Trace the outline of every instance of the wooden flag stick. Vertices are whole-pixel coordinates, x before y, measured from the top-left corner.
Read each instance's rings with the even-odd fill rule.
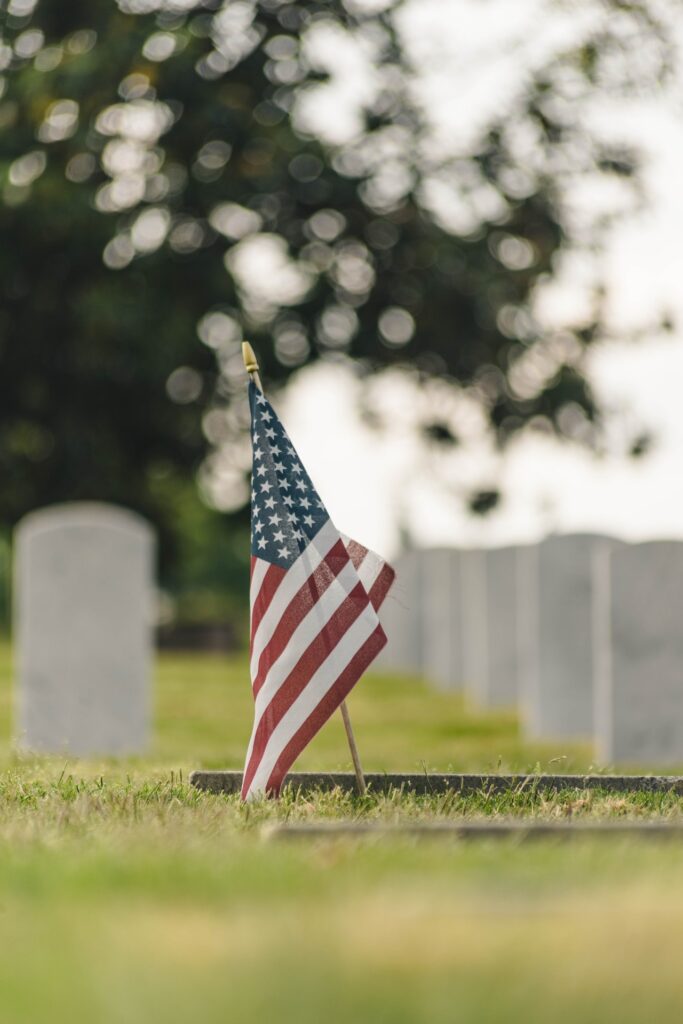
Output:
[[[360,795],[364,795],[367,789],[365,778],[362,767],[346,702],[345,700],[340,703],[340,709],[350,750],[357,782],[358,788]]]
[[[350,750],[358,787],[359,793],[364,796],[367,788],[364,775],[347,706],[345,700],[339,705]],[[263,392],[259,371],[259,365],[253,349],[249,342],[243,341],[242,346],[242,351],[245,369],[258,388]]]

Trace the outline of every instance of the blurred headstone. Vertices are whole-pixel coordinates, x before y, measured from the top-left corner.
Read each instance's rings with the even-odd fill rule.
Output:
[[[460,691],[463,685],[462,646],[461,553],[454,549],[432,549],[422,552],[423,568],[422,574],[423,672],[427,680],[443,691]]]
[[[486,589],[486,551],[477,549],[471,549],[461,552],[462,652],[463,678],[467,697],[475,704],[485,704],[488,689],[488,643]]]
[[[51,507],[28,515],[17,528],[15,552],[15,637],[18,673],[16,739],[22,748],[37,752],[82,755],[123,755],[142,751],[147,744],[150,712],[151,626],[154,537],[148,523],[132,512],[102,504],[70,504]]]
[[[493,708],[498,707],[517,708],[520,684],[518,609],[518,562],[522,549],[514,546],[487,550],[485,554],[486,591],[485,599],[486,615],[487,670],[478,697],[482,705]]]
[[[596,697],[596,735],[598,756],[602,762],[625,762],[665,765],[683,764],[683,543],[660,541],[599,551],[595,561]]]
[[[520,626],[521,633],[522,715],[526,734],[531,738],[589,740],[594,736],[593,597],[592,561],[595,551],[616,542],[606,537],[588,534],[549,537],[541,543],[520,552],[519,603],[523,611]]]
[[[396,572],[396,579],[381,607],[380,620],[387,637],[387,642],[374,664],[380,670],[410,674],[420,674],[422,670],[423,644],[422,629],[422,592],[423,552],[415,549],[403,552],[391,562]]]

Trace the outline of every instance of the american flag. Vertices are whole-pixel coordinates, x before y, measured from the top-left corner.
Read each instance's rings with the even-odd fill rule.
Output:
[[[250,669],[255,705],[254,724],[246,758],[242,791],[243,800],[262,793],[277,794],[294,760],[338,707],[387,641],[377,613],[394,579],[394,571],[380,557],[337,531],[270,403],[252,381],[249,388],[253,446],[251,574],[250,597],[251,618]]]

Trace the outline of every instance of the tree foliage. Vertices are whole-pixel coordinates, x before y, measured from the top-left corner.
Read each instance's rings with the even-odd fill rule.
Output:
[[[309,360],[352,357],[365,370],[403,364],[421,378],[447,377],[478,400],[501,443],[532,421],[586,437],[598,415],[583,370],[584,352],[601,331],[600,289],[596,286],[593,317],[548,334],[533,316],[536,289],[557,272],[559,255],[571,245],[598,246],[599,224],[578,240],[563,205],[567,181],[597,176],[626,182],[638,196],[637,155],[591,137],[581,122],[581,107],[595,91],[646,89],[661,79],[669,59],[665,27],[643,2],[595,3],[596,16],[577,42],[531,72],[513,107],[492,120],[472,152],[436,145],[429,115],[416,98],[413,72],[396,19],[396,4],[374,14],[353,2],[283,3],[278,0],[209,0],[203,3],[115,0],[9,0],[2,29],[0,127],[0,522],[11,524],[33,507],[64,499],[104,498],[136,508],[160,526],[168,565],[179,555],[179,519],[172,505],[213,447],[233,439],[235,481],[245,474],[249,460],[237,440],[245,412],[237,400],[245,385],[237,343],[244,332],[260,350],[265,381],[276,386]],[[314,44],[322,31],[352,41],[374,67],[372,87],[358,109],[358,132],[337,144],[321,141],[307,126],[301,110],[329,73]],[[452,444],[453,432],[437,409],[424,428],[431,440]]]

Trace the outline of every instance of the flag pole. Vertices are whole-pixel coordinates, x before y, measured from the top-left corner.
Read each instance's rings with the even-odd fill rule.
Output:
[[[340,710],[342,717],[356,777],[359,794],[365,795],[367,787],[346,702],[342,701],[340,705]],[[250,342],[242,341],[242,351],[245,368],[250,377],[262,393],[263,389],[259,373],[259,364]]]

